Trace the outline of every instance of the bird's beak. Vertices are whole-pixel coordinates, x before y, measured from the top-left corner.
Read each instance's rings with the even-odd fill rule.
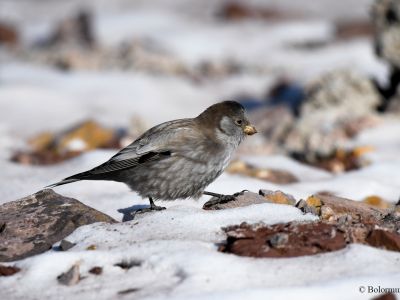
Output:
[[[253,135],[253,134],[257,133],[257,132],[256,128],[252,125],[246,125],[243,130],[243,132],[247,135]]]

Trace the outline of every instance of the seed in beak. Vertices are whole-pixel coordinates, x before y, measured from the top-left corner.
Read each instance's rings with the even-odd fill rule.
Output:
[[[253,134],[257,133],[257,131],[255,127],[251,125],[246,125],[243,130],[245,134],[249,135],[253,135]]]

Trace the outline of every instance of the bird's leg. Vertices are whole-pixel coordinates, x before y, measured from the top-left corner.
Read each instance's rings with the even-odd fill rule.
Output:
[[[235,193],[232,195],[226,195],[210,192],[204,191],[203,194],[204,195],[212,196],[218,198],[214,200],[211,200],[205,203],[203,208],[206,208],[212,206],[216,204],[221,204],[229,202],[235,200],[237,196],[241,195],[248,190],[243,190],[243,191],[236,193]]]
[[[156,205],[151,197],[149,197],[150,207],[148,208],[140,209],[135,212],[135,214],[138,213],[143,213],[155,211],[158,211],[166,209],[165,207],[158,206]]]
[[[149,198],[150,206],[150,210],[154,210],[159,211],[157,210],[162,210],[166,209],[166,207],[156,206],[152,198],[150,196]]]

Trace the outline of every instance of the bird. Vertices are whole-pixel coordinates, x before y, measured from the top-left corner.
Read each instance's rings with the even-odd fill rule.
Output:
[[[121,150],[104,163],[87,171],[73,175],[47,187],[50,188],[83,180],[106,180],[124,183],[143,198],[148,198],[151,206],[141,211],[161,210],[166,208],[154,204],[154,200],[170,200],[190,198],[198,198],[202,195],[209,195],[226,202],[233,199],[233,195],[224,195],[205,191],[206,187],[211,183],[222,173],[229,163],[236,149],[246,136],[256,134],[257,130],[249,121],[243,106],[236,101],[223,101],[210,106],[201,113],[197,117],[173,120],[154,126],[126,147]]]

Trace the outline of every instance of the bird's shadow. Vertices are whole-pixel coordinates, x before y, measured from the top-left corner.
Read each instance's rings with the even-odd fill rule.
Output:
[[[122,208],[117,210],[118,212],[123,214],[122,222],[125,222],[133,220],[135,215],[135,212],[141,209],[147,208],[151,207],[148,205],[134,205],[126,208]]]

